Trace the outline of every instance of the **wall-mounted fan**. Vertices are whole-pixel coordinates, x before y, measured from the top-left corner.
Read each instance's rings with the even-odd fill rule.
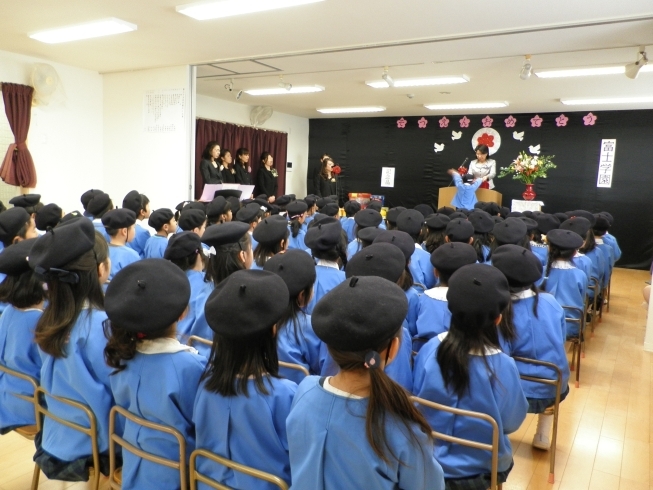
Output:
[[[273,113],[273,109],[268,106],[257,106],[252,109],[250,116],[250,120],[252,125],[256,127],[261,126],[271,117]]]
[[[55,68],[48,64],[36,63],[32,69],[31,82],[34,89],[33,102],[31,103],[35,106],[41,106],[48,105],[59,87],[60,87],[60,80]]]

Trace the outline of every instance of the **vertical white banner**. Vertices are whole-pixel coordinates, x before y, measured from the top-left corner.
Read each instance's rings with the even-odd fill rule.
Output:
[[[381,187],[394,187],[395,169],[394,167],[382,167]]]
[[[598,168],[597,187],[602,188],[610,188],[614,169],[616,149],[616,139],[603,139],[601,142],[599,163]]]

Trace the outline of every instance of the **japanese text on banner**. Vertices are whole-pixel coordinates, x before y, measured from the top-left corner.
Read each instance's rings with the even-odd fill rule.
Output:
[[[603,139],[601,142],[599,163],[598,168],[597,187],[602,188],[610,188],[614,169],[616,149],[616,139]]]

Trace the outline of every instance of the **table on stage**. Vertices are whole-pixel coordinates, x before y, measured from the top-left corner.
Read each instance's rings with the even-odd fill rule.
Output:
[[[516,200],[512,200],[512,204],[511,211],[515,212],[534,211],[541,211],[541,209],[544,204],[542,201],[536,201]]]
[[[438,208],[448,206],[446,207],[451,207],[451,202],[454,198],[458,189],[452,185],[448,187],[443,187],[439,189],[438,204]],[[502,194],[493,190],[480,188],[475,192],[478,201],[487,202],[494,202],[501,206],[502,204]]]

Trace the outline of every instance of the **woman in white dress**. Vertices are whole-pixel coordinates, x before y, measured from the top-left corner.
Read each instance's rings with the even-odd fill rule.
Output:
[[[485,188],[492,189],[495,187],[492,180],[496,175],[496,164],[495,160],[489,158],[489,149],[487,145],[483,144],[476,146],[475,150],[477,159],[470,162],[469,171],[476,179],[481,179],[484,181],[479,188]]]

